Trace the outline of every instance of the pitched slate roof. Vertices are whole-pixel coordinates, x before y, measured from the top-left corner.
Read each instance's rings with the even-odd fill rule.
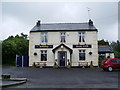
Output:
[[[45,24],[35,25],[30,32],[34,32],[47,31],[76,31],[74,30],[79,31],[97,31],[97,30],[94,25],[89,25],[89,23],[49,23]]]
[[[99,45],[98,48],[98,52],[101,53],[112,53],[114,51],[107,45]]]

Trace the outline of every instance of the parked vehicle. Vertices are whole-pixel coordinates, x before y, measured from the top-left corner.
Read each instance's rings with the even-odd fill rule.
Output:
[[[105,72],[106,70],[109,71],[113,71],[113,69],[120,69],[120,58],[110,58],[112,59],[103,60],[101,67],[102,67]]]

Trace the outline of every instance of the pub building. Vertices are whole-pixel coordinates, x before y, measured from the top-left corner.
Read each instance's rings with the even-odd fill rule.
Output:
[[[52,67],[56,65],[59,67],[66,67],[69,65],[72,67],[74,67],[82,65],[88,65],[88,67],[91,63],[92,61],[93,66],[98,66],[98,42],[97,44],[98,36],[98,31],[93,24],[93,21],[90,19],[88,22],[84,23],[41,23],[41,20],[37,21],[36,25],[32,28],[30,32],[29,49],[29,66],[36,65],[42,65],[42,64],[47,67],[47,66]]]

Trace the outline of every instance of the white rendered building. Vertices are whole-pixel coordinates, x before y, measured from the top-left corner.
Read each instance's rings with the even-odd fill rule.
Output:
[[[47,66],[52,66],[56,65],[64,67],[68,66],[68,64],[72,66],[79,66],[84,63],[87,63],[87,65],[90,65],[91,60],[92,61],[94,66],[98,66],[98,42],[97,44],[98,36],[98,32],[96,28],[94,26],[92,21],[90,19],[89,22],[85,23],[50,23],[42,24],[39,20],[36,24],[32,29],[30,32],[29,49],[29,66],[32,66],[34,62],[35,63],[44,63],[46,67]]]

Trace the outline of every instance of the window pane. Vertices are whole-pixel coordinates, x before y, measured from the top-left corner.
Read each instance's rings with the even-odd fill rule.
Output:
[[[47,43],[48,41],[47,33],[45,32],[41,32],[41,39],[42,43]]]
[[[65,32],[61,32],[61,42],[66,42],[65,39]]]
[[[44,52],[47,54],[47,51]]]
[[[47,51],[41,51],[41,61],[47,61]]]
[[[117,62],[120,63],[120,59],[117,59]]]
[[[79,42],[85,42],[85,32],[79,32]]]
[[[41,35],[41,40],[43,44],[44,41],[44,37],[45,36]]]
[[[84,42],[85,42],[84,37],[83,35],[82,40]]]
[[[79,50],[79,60],[85,60],[85,50]]]
[[[79,42],[81,42],[81,36],[79,36]]]
[[[82,34],[85,34],[83,31]]]
[[[43,51],[40,52],[43,53]]]
[[[41,61],[47,61],[47,55],[45,54],[41,54]]]
[[[45,41],[47,44],[47,36],[45,36]]]
[[[111,60],[110,61],[110,62],[115,63],[116,63],[118,62],[114,59],[113,59]]]
[[[79,32],[79,35],[81,35],[81,32]]]

